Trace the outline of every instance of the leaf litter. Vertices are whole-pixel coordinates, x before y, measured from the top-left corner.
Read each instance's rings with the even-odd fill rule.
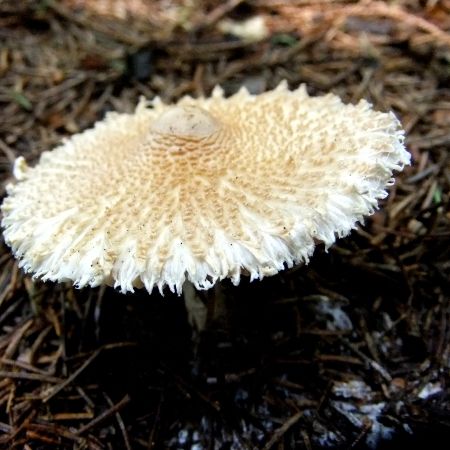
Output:
[[[449,306],[450,252],[450,133],[450,4],[446,1],[277,1],[111,1],[74,0],[5,2],[0,3],[0,170],[4,186],[11,179],[12,161],[21,154],[31,163],[65,137],[91,126],[110,110],[131,111],[141,95],[172,101],[184,95],[208,95],[217,83],[230,95],[244,84],[253,94],[272,88],[285,78],[292,88],[304,82],[312,95],[332,91],[351,103],[364,97],[381,110],[394,110],[407,132],[407,145],[415,162],[400,175],[380,210],[356,231],[326,252],[320,248],[308,267],[298,267],[258,283],[222,286],[225,308],[212,304],[206,330],[199,335],[190,328],[182,299],[167,293],[164,298],[139,292],[125,297],[108,288],[76,290],[69,285],[38,284],[23,275],[3,244],[0,261],[0,447],[35,449],[63,448],[90,449],[244,449],[381,448],[450,435],[450,310]],[[262,16],[268,34],[252,42],[221,31],[221,20],[239,21]]]

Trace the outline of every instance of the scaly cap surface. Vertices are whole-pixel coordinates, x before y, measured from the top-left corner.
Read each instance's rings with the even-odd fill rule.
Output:
[[[72,280],[77,286],[111,284],[125,292],[144,285],[150,293],[156,285],[161,292],[165,286],[179,293],[186,278],[199,289],[208,289],[218,280],[228,277],[238,285],[241,273],[249,274],[252,280],[275,274],[284,268],[308,261],[318,241],[328,247],[339,237],[347,235],[363,217],[373,213],[379,200],[387,196],[386,187],[393,183],[392,173],[409,163],[410,157],[403,144],[403,131],[393,113],[374,112],[366,101],[346,106],[334,94],[310,98],[303,87],[291,92],[283,82],[277,89],[254,97],[244,89],[226,100],[220,88],[215,89],[211,98],[193,99],[185,96],[174,107],[156,99],[148,104],[143,99],[132,114],[110,113],[93,128],[72,137],[52,151],[43,153],[38,164],[30,169],[22,158],[18,158],[14,171],[17,182],[8,186],[8,195],[2,204],[4,237],[25,270],[44,280]]]

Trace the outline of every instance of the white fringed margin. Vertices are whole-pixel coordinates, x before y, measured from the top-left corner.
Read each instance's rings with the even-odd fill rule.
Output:
[[[124,242],[115,262],[103,261],[103,250],[107,237],[101,233],[91,242],[90,251],[82,255],[78,253],[67,255],[67,248],[74,248],[74,243],[80,236],[66,236],[50,254],[46,249],[50,242],[51,231],[77,212],[72,210],[39,224],[33,224],[33,218],[26,217],[20,208],[16,212],[7,198],[2,206],[3,216],[2,224],[5,240],[19,260],[19,265],[25,272],[34,273],[33,278],[54,281],[72,281],[77,287],[90,286],[94,287],[104,283],[111,284],[124,293],[143,286],[150,292],[156,287],[162,295],[166,285],[173,292],[181,294],[184,282],[189,281],[198,289],[209,289],[219,280],[229,277],[235,285],[239,284],[242,273],[248,274],[251,281],[263,278],[300,263],[307,263],[314,250],[316,241],[322,241],[327,249],[335,242],[336,238],[346,236],[363,218],[376,210],[379,200],[387,196],[386,188],[394,182],[392,177],[393,171],[401,171],[410,161],[410,155],[404,147],[404,134],[397,119],[391,112],[392,125],[391,129],[377,131],[378,140],[384,143],[383,151],[375,150],[370,145],[361,154],[367,164],[367,154],[376,152],[374,174],[367,178],[361,177],[358,181],[359,195],[348,197],[336,192],[331,192],[323,214],[319,215],[306,227],[299,216],[287,239],[262,231],[242,209],[241,213],[249,232],[254,234],[254,245],[232,239],[220,230],[215,231],[213,243],[205,259],[199,261],[181,240],[174,239],[170,250],[171,256],[161,267],[154,256],[149,255],[145,261],[139,261],[134,257],[137,244],[131,240]],[[14,173],[18,181],[27,178],[29,172],[23,158],[19,157],[16,162]],[[141,100],[135,111],[140,111],[149,104],[155,108],[163,108],[158,98],[150,102]],[[34,225],[33,239],[25,239],[24,230]],[[223,96],[221,89],[216,87],[212,97]],[[276,89],[286,90],[286,83]],[[249,95],[244,90],[235,95]],[[14,187],[9,185],[8,190],[13,193]],[[371,107],[363,103],[361,107]]]

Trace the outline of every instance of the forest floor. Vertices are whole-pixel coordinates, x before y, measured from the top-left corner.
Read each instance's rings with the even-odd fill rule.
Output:
[[[217,83],[230,95],[244,85],[254,94],[273,88],[284,78],[292,89],[305,82],[311,96],[333,91],[349,103],[365,98],[378,110],[395,112],[403,124],[414,163],[400,174],[379,211],[345,239],[341,239],[327,252],[319,246],[309,265],[289,270],[259,282],[222,283],[226,308],[221,316],[212,317],[200,336],[189,325],[182,297],[141,291],[125,296],[109,288],[75,290],[71,285],[34,282],[22,273],[4,243],[0,249],[0,448],[41,449],[318,449],[397,448],[400,443],[428,444],[433,436],[449,443],[450,431],[450,1],[282,1],[274,0],[182,1],[3,0],[0,4],[0,172],[3,188],[11,179],[12,161],[21,154],[33,165],[42,151],[55,147],[63,138],[87,128],[111,110],[132,111],[141,95],[171,103],[184,95],[208,95]],[[242,33],[234,21],[254,18]]]

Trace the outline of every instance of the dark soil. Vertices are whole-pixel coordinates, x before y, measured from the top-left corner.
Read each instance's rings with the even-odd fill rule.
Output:
[[[393,110],[403,123],[414,164],[400,174],[378,213],[327,252],[319,246],[310,264],[252,284],[245,280],[238,287],[222,283],[223,312],[210,315],[206,330],[199,334],[190,327],[182,297],[141,292],[124,296],[109,288],[76,290],[69,285],[41,284],[22,274],[4,244],[0,256],[0,447],[7,449],[307,449],[397,448],[413,444],[445,449],[450,437],[450,155],[450,3],[446,1],[231,1],[129,1],[127,15],[111,7],[124,1],[5,1],[0,2],[0,171],[4,186],[11,178],[12,162],[21,154],[33,165],[42,151],[52,149],[62,138],[91,126],[110,110],[131,111],[141,95],[173,101],[184,95],[207,95],[219,83],[229,95],[245,84],[254,94],[274,87],[285,78],[292,88],[306,82],[311,95],[332,91],[351,103],[365,97],[379,110]],[[269,35],[256,43],[219,31],[217,25],[226,17],[236,20],[259,15],[265,19]],[[204,299],[214,306],[211,294]]]

